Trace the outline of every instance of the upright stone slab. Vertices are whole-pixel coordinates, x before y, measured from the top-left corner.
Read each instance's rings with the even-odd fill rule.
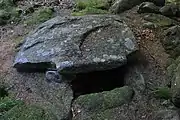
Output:
[[[78,73],[94,71],[106,70],[116,68],[126,64],[127,60],[127,56],[138,50],[138,46],[135,40],[133,33],[130,29],[118,16],[104,15],[88,15],[90,16],[74,17],[56,17],[42,24],[35,30],[25,38],[25,42],[16,57],[14,63],[14,67],[21,71],[33,70],[45,70],[50,68],[54,68],[59,69],[59,73]]]

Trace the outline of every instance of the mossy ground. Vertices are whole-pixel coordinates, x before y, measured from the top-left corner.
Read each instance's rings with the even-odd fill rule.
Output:
[[[44,8],[40,8],[33,13],[31,13],[33,14],[28,17],[27,18],[24,23],[28,25],[38,24],[46,21],[47,20],[48,20],[53,17],[53,9],[48,7],[42,7]]]
[[[18,105],[14,107],[5,114],[2,117],[3,120],[56,120],[55,116],[54,115],[39,107],[34,105],[28,105],[20,104],[22,105]]]
[[[45,110],[42,108],[38,106],[34,105],[26,105],[23,101],[14,99],[14,98],[9,97],[6,95],[5,97],[3,94],[3,98],[1,95],[0,100],[0,120],[56,120],[56,118],[53,114],[46,110]]]
[[[109,13],[108,10],[110,6],[111,2],[110,0],[76,0],[76,5],[73,13],[71,14],[75,16],[80,16],[88,14],[105,14]]]

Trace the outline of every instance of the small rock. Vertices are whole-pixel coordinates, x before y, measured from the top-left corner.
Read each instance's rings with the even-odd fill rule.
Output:
[[[171,27],[165,31],[165,37],[162,41],[163,46],[168,54],[169,54],[173,57],[175,57],[180,56],[180,48],[179,50],[180,46],[180,26],[176,25],[176,26]]]
[[[170,17],[179,17],[180,15],[180,10],[179,6],[174,4],[169,4],[171,5],[167,5],[161,8],[160,11],[162,15]]]
[[[116,14],[121,13],[132,8],[137,5],[141,3],[141,0],[114,0],[113,4],[110,8],[110,10],[111,12]]]
[[[146,15],[145,13],[144,19],[149,22],[151,22],[155,24],[159,27],[167,27],[172,26],[178,24],[178,22],[165,16],[158,14],[151,13],[147,13]]]
[[[151,2],[144,2],[141,4],[140,5],[137,12],[140,13],[160,13],[159,9],[161,9],[153,3]]]
[[[90,120],[90,118],[95,116],[97,117],[100,113],[113,108],[119,107],[130,102],[132,98],[134,93],[133,89],[127,86],[125,86],[123,87],[114,89],[110,91],[106,91],[99,93],[95,93],[84,95],[81,96],[76,99],[73,104],[73,113],[75,116],[73,120]],[[106,114],[102,117],[104,118],[103,120],[107,119],[109,117],[108,114]]]

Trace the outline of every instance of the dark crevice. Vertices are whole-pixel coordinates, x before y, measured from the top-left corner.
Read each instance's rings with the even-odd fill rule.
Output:
[[[103,71],[96,71],[88,73],[85,73],[77,74],[76,79],[71,82],[71,85],[74,92],[74,98],[78,97],[78,96],[86,94],[95,93],[106,91],[109,91],[115,88],[121,87],[124,86],[124,78],[127,71],[128,70],[126,66],[123,66],[115,69]]]
[[[43,62],[39,63],[29,63],[23,64],[23,68],[21,64],[17,64],[14,66],[17,70],[19,72],[26,72],[30,73],[39,72],[44,72],[48,70],[55,70],[56,69],[56,65],[54,63],[50,62]]]
[[[30,48],[31,48],[36,45],[44,42],[45,41],[38,41],[36,42],[29,46],[25,47],[24,47],[23,51],[28,50]]]
[[[125,84],[124,78],[125,76],[128,72],[130,66],[134,66],[134,65],[142,63],[147,64],[143,62],[145,60],[141,60],[141,53],[137,51],[127,56],[127,63],[124,65],[120,67],[108,70],[100,71],[95,71],[87,73],[83,73],[77,74],[75,79],[70,83],[73,91],[74,93],[74,98],[75,100],[78,96],[86,94],[103,92],[104,91],[109,91],[119,87],[123,87]]]

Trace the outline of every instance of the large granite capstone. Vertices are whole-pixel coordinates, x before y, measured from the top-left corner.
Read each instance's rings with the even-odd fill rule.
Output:
[[[127,56],[134,52],[138,50],[138,46],[135,40],[133,33],[130,29],[118,16],[106,15],[88,15],[90,16],[74,17],[56,17],[40,25],[37,29],[32,32],[26,37],[21,49],[17,55],[14,62],[14,66],[17,70],[21,71],[34,70],[45,70],[53,68],[58,69],[60,73],[77,73],[95,71],[111,69],[116,68],[121,66],[127,62]]]

